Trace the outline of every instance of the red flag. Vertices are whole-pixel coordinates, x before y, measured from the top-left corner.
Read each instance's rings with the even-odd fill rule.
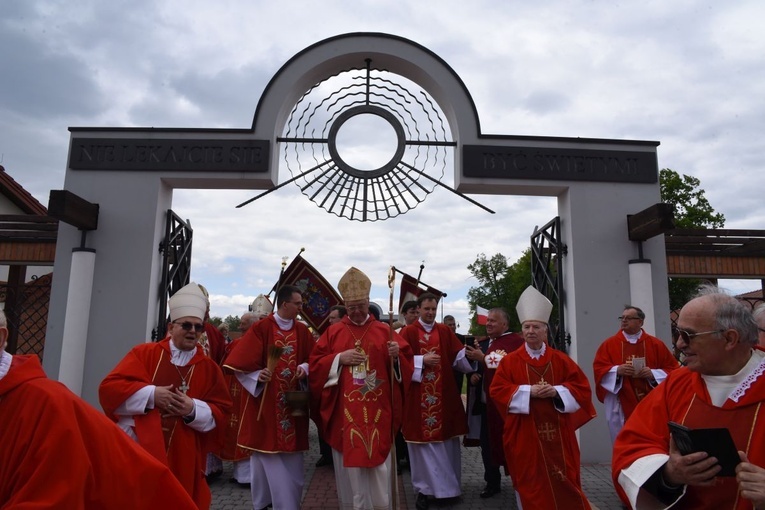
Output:
[[[484,325],[485,327],[488,317],[488,310],[477,305],[476,306],[476,316],[477,324],[480,325]]]
[[[404,305],[407,301],[416,301],[420,294],[425,292],[429,292],[435,295],[439,301],[444,294],[439,290],[419,282],[413,277],[403,272],[400,286],[399,313]]]
[[[284,271],[279,286],[292,285],[300,289],[304,303],[300,315],[310,326],[321,333],[328,325],[328,317],[331,307],[341,303],[341,298],[335,290],[317,270],[298,254],[288,267]]]

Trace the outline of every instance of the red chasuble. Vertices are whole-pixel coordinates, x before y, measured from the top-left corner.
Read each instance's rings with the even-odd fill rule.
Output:
[[[275,367],[271,380],[257,398],[247,393],[239,431],[239,446],[251,450],[270,453],[303,451],[308,449],[308,415],[292,416],[292,410],[286,402],[285,392],[298,389],[298,380],[294,378],[298,365],[307,362],[315,343],[309,330],[303,323],[295,321],[292,329],[281,332],[272,314],[266,319],[256,322],[237,342],[232,348],[224,364],[225,369],[248,373],[266,368],[270,346],[283,347],[283,352]],[[257,418],[263,398],[263,408],[259,421]]]
[[[197,507],[169,469],[138,445],[104,415],[72,393],[63,384],[47,379],[36,356],[14,356],[9,372],[0,381],[0,504],[2,508],[17,508],[151,510],[156,508],[193,509]]]
[[[713,407],[704,382],[699,374],[683,367],[670,373],[668,378],[646,397],[623,428],[614,445],[612,472],[614,484],[621,498],[627,502],[626,496],[618,482],[619,474],[639,458],[652,454],[667,454],[669,450],[669,434],[667,423],[671,420],[691,428],[708,428],[725,427],[729,429],[738,450],[746,452],[750,462],[759,466],[765,466],[765,411],[762,406],[765,396],[765,359],[721,407]],[[740,497],[735,477],[716,477],[714,486],[708,487],[688,486],[686,493],[672,509],[733,509],[740,510],[753,508],[751,502]]]
[[[603,403],[607,392],[601,385],[602,378],[615,366],[630,362],[632,358],[644,357],[646,366],[652,369],[663,369],[667,374],[680,366],[668,348],[661,340],[648,334],[643,330],[641,337],[635,344],[628,343],[621,330],[617,334],[607,339],[601,344],[596,353],[593,364],[596,394],[599,401]],[[622,377],[622,387],[618,394],[618,398],[623,410],[625,421],[629,418],[637,405],[652,389],[647,380],[642,378]]]
[[[406,441],[419,443],[432,442],[439,442],[467,433],[467,420],[461,397],[454,378],[452,366],[457,355],[464,347],[450,328],[437,322],[431,333],[427,333],[420,322],[416,322],[402,329],[401,335],[409,344],[415,356],[430,353],[441,355],[441,363],[433,367],[422,367],[422,382],[412,382],[404,403],[404,419],[402,432]]]
[[[410,384],[412,372],[412,354],[409,346],[395,331],[391,337],[401,346],[398,360],[401,382],[394,381],[394,390],[391,394],[391,362],[388,352],[388,343],[391,331],[388,325],[369,317],[365,324],[360,326],[353,324],[346,315],[341,321],[329,327],[317,342],[310,359],[310,381],[311,393],[320,412],[319,424],[326,442],[343,454],[344,467],[374,467],[382,464],[390,453],[393,430],[398,430],[401,423],[403,397]],[[364,350],[368,358],[367,363],[358,366],[355,374],[352,366],[340,366],[339,381],[337,385],[324,387],[330,375],[330,369],[337,355],[345,351],[357,347]]]
[[[199,342],[202,346],[205,353],[217,363],[220,364],[225,354],[226,347],[226,343],[225,339],[220,331],[216,326],[209,322],[205,321],[204,324],[204,332],[200,338]]]
[[[116,409],[138,390],[147,385],[181,387],[184,379],[189,388],[186,395],[206,402],[211,410],[217,427],[206,433],[198,432],[184,424],[181,417],[163,417],[160,409],[152,409],[143,415],[135,415],[135,432],[140,444],[156,457],[166,463],[200,508],[209,508],[211,497],[204,475],[207,453],[219,450],[223,438],[225,414],[232,405],[220,367],[199,348],[186,367],[177,367],[171,364],[170,340],[166,339],[158,343],[146,343],[134,347],[102,382],[99,388],[99,400],[107,415],[117,421]]]
[[[505,415],[504,438],[504,450],[510,474],[525,510],[576,509],[589,509],[590,505],[582,492],[580,477],[580,453],[575,433],[576,429],[597,415],[591,401],[591,390],[588,380],[578,365],[565,354],[547,346],[545,354],[538,360],[532,359],[523,347],[502,358],[490,388],[490,395],[500,412]],[[509,403],[521,385],[535,385],[543,380],[552,385],[564,385],[581,407],[576,413],[561,413],[554,408],[554,399],[531,398],[530,403],[530,414],[507,413]]]

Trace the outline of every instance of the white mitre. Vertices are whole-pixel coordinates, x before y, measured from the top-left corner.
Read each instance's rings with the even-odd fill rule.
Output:
[[[516,310],[521,324],[527,321],[536,321],[548,324],[553,305],[546,297],[533,287],[529,286],[521,295],[516,306]]]
[[[272,312],[273,306],[266,296],[259,294],[251,304],[251,311],[256,314],[256,317],[260,318],[266,316]]]
[[[170,318],[172,322],[183,317],[195,317],[204,320],[207,309],[208,303],[207,299],[197,283],[192,282],[178,290],[169,300]]]

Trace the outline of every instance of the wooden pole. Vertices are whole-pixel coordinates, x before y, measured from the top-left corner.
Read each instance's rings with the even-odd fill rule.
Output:
[[[390,360],[391,420],[391,468],[390,472],[391,494],[391,506],[392,510],[397,510],[399,506],[398,495],[398,478],[396,472],[397,467],[396,444],[396,433],[395,424],[393,420],[395,403],[395,391],[397,390],[395,382],[395,360],[391,355]],[[388,274],[389,296],[389,344],[393,342],[393,305],[395,281],[395,267],[391,266]]]

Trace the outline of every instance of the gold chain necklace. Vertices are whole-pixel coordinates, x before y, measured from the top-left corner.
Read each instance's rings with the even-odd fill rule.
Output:
[[[184,377],[181,372],[177,365],[171,363],[178,373],[181,378],[182,384],[178,388],[182,393],[186,394],[189,389],[188,383],[190,381],[194,371],[195,365],[192,365],[190,369],[187,372],[186,377]],[[188,382],[186,378],[188,376]]]

